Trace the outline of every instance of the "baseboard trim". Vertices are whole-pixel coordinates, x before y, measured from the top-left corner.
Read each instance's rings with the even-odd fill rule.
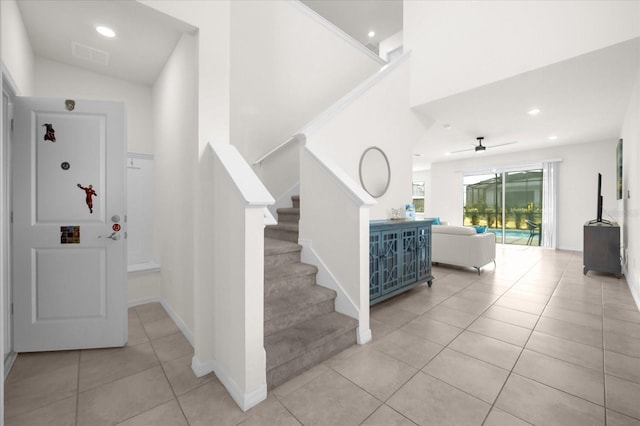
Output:
[[[267,398],[267,389],[266,382],[253,391],[244,394],[223,367],[214,360],[202,361],[193,356],[191,366],[192,370],[198,378],[210,373],[214,373],[240,408],[245,412]],[[160,303],[192,346],[194,346],[193,333],[182,319],[166,301],[164,298],[157,296],[149,297],[132,300],[128,302],[128,307],[132,307],[148,303]]]
[[[371,341],[372,339],[372,332],[370,328],[365,330],[364,331],[361,327],[357,327],[357,343],[360,345],[365,344]]]
[[[625,275],[625,279],[627,280],[627,285],[630,290],[630,291],[638,309],[640,312],[640,295],[636,290],[636,286],[632,285],[629,281]]]
[[[238,386],[222,366],[213,360],[203,362],[199,360],[194,356],[192,360],[192,369],[197,376],[201,377],[212,372],[217,376],[220,381],[227,390],[233,399],[243,412],[245,412],[263,401],[267,399],[267,387],[265,383],[254,390],[246,393],[242,392]]]
[[[277,208],[286,208],[292,206],[292,202],[291,197],[295,195],[299,195],[300,189],[299,182],[295,184],[288,190],[277,199],[274,204],[267,206],[267,208],[276,219],[277,217]]]
[[[6,356],[4,363],[4,379],[5,381],[14,364],[18,354],[16,352],[12,351]]]
[[[312,264],[318,268],[317,279],[319,285],[335,290],[337,294],[335,305],[336,311],[358,320],[360,314],[359,310],[351,298],[347,294],[336,278],[334,277],[324,263],[313,249],[310,240],[304,239],[299,239],[298,243],[302,245],[301,258],[302,262]]]

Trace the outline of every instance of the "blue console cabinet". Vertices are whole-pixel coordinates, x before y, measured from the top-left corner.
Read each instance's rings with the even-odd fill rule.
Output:
[[[382,220],[370,222],[369,252],[370,264],[370,304],[374,304],[407,290],[418,284],[425,282],[431,287],[433,278],[431,274],[431,220]]]

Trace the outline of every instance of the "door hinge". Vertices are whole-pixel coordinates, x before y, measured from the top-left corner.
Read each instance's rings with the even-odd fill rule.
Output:
[[[14,224],[13,223],[13,211],[11,211],[10,214],[10,223]]]
[[[14,121],[13,117],[10,121],[10,131],[12,132],[14,129]]]
[[[127,239],[128,235],[127,231],[125,231],[124,236],[125,234],[125,239]]]
[[[10,306],[10,312],[12,316],[14,313],[14,306],[13,301]]]

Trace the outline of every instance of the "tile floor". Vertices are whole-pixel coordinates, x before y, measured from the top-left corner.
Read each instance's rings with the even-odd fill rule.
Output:
[[[20,355],[5,383],[6,425],[146,425],[417,425],[640,425],[640,315],[624,280],[592,273],[583,277],[581,253],[498,246],[498,267],[488,266],[480,277],[471,270],[435,267],[433,288],[422,286],[371,308],[371,322],[374,340],[366,345],[352,347],[272,391],[265,402],[243,414],[214,375],[196,379],[189,369],[193,350],[159,304],[142,305],[129,310],[130,344],[124,349],[77,351]]]

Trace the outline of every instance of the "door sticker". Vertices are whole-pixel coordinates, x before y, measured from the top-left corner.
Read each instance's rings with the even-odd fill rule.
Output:
[[[55,131],[52,124],[48,123],[46,123],[41,126],[46,127],[45,135],[44,136],[44,140],[47,141],[47,140],[55,143],[56,142]]]
[[[117,232],[121,230],[121,225],[120,225],[116,223],[112,226],[112,230],[115,232]]]
[[[65,161],[66,162],[62,162],[61,165],[62,170],[66,170],[65,171],[69,169],[70,167],[70,163]]]
[[[60,226],[60,244],[80,244],[80,226]]]
[[[97,195],[91,184],[86,187],[84,187],[79,183],[78,182],[77,187],[85,191],[86,198],[85,199],[87,205],[89,209],[90,213],[93,213],[93,201],[92,197]]]

